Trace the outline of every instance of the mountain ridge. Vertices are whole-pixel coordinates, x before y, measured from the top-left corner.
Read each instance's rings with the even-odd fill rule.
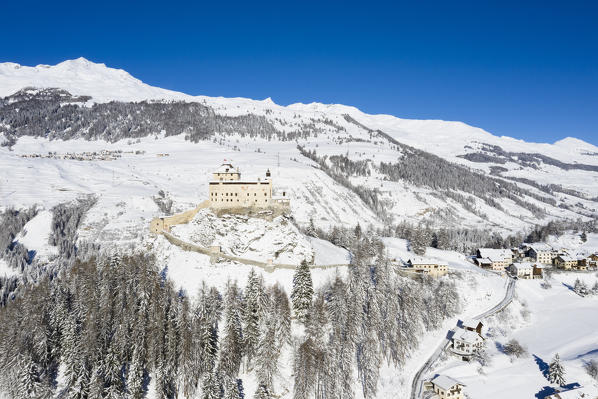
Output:
[[[339,104],[297,103],[287,106],[276,105],[272,100],[195,96],[152,87],[124,72],[82,59],[70,60],[53,67],[25,67],[24,73],[14,64],[0,64],[0,95],[19,89],[15,94],[0,98],[0,144],[22,155],[32,152],[31,145],[45,147],[39,140],[103,141],[118,149],[146,138],[165,144],[159,151],[175,154],[168,159],[168,171],[189,161],[183,149],[206,158],[206,143],[213,143],[212,151],[223,154],[222,158],[244,158],[251,170],[257,161],[270,159],[264,169],[282,162],[285,185],[302,194],[294,211],[298,220],[305,224],[310,218],[330,218],[343,224],[343,220],[362,221],[368,207],[379,223],[406,222],[455,227],[500,228],[502,231],[519,231],[551,220],[577,220],[598,216],[598,148],[575,138],[565,138],[556,144],[528,143],[518,139],[497,136],[462,122],[404,119],[392,115],[369,115],[354,107]],[[218,160],[194,159],[194,165],[209,170]],[[184,191],[177,182],[165,188],[179,195]],[[13,164],[11,151],[2,152],[8,166]],[[153,163],[148,163],[147,179],[153,181]],[[164,151],[172,136],[178,144]],[[39,83],[47,89],[29,89]]]
[[[0,63],[0,97],[6,97],[26,87],[47,88],[59,88],[64,89],[75,95],[90,95],[93,102],[163,100],[198,102],[205,102],[211,105],[237,105],[275,107],[298,111],[357,115],[368,119],[375,124],[399,123],[409,129],[433,129],[441,127],[452,131],[459,130],[466,130],[476,137],[485,136],[520,144],[539,144],[548,146],[571,145],[581,146],[586,150],[598,152],[598,147],[575,137],[566,137],[552,143],[534,143],[507,136],[497,136],[481,128],[459,121],[450,121],[438,119],[407,119],[388,114],[368,114],[353,106],[341,104],[327,104],[316,102],[306,104],[299,102],[290,104],[286,106],[277,104],[269,97],[263,100],[258,100],[241,97],[210,97],[201,95],[195,96],[181,92],[152,86],[136,78],[123,69],[109,67],[102,63],[95,63],[83,57],[71,60],[66,60],[53,66],[42,64],[31,67],[12,62]],[[109,85],[110,78],[115,81]],[[115,86],[121,88],[114,91]],[[96,81],[91,80],[95,75]],[[95,86],[89,84],[93,82]]]

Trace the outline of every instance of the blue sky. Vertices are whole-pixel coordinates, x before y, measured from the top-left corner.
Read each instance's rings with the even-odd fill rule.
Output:
[[[82,56],[93,61],[124,69],[148,84],[193,94],[261,99],[270,97],[279,104],[313,101],[353,105],[369,113],[386,113],[407,118],[458,120],[483,128],[497,135],[507,135],[531,141],[554,141],[571,135],[598,145],[598,4],[591,1],[532,2],[364,2],[189,2],[12,2],[3,3],[2,34],[0,38],[0,61],[13,61],[24,65],[51,64]]]

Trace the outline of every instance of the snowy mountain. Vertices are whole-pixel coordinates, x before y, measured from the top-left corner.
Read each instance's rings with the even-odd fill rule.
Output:
[[[250,174],[260,174],[257,164],[264,169],[278,164],[277,182],[293,190],[297,198],[292,213],[301,224],[312,218],[323,227],[335,223],[371,220],[372,224],[423,223],[446,227],[491,228],[500,232],[515,231],[556,219],[592,218],[598,214],[598,147],[570,137],[553,144],[529,143],[507,137],[497,137],[481,129],[458,122],[431,120],[407,120],[388,115],[369,115],[353,107],[315,103],[279,106],[270,99],[259,101],[241,98],[217,98],[193,96],[149,86],[124,71],[79,58],[51,66],[27,67],[12,63],[0,64],[0,96],[5,96],[0,111],[0,141],[4,141],[1,160],[5,166],[26,174],[26,169],[40,164],[16,159],[16,155],[61,149],[65,152],[100,148],[131,149],[130,139],[140,140],[138,148],[151,153],[146,137],[158,137],[160,151],[170,152],[169,165],[171,171],[194,162],[197,170],[206,173],[223,158],[233,158]],[[205,198],[204,190],[187,190],[180,186],[190,175],[181,174],[156,182],[154,169],[139,159],[137,176],[152,186],[170,191],[175,199],[192,202]],[[5,202],[18,197],[20,183],[10,176],[5,181],[13,189],[1,188],[0,194]],[[94,176],[89,179],[110,180],[124,171],[118,160],[111,165],[101,164],[106,177]],[[61,162],[44,161],[62,170],[59,181],[52,181],[51,187],[68,184],[70,169],[59,166]],[[100,182],[79,182],[75,191],[98,193]],[[196,153],[208,150],[217,157],[196,157]],[[197,145],[185,145],[170,136],[179,136]],[[68,141],[57,143],[47,140],[55,137]],[[23,114],[24,109],[35,110],[33,115]],[[203,181],[205,177],[198,174],[192,178]],[[33,142],[23,136],[36,136]]]
[[[528,236],[574,255],[596,253],[598,245],[595,222],[598,215],[598,147],[570,137],[553,144],[530,143],[493,134],[459,122],[407,120],[388,115],[370,115],[345,105],[306,104],[278,105],[271,100],[193,96],[149,86],[125,72],[79,58],[52,66],[27,67],[8,62],[0,66],[0,269],[0,397],[64,397],[71,395],[158,397],[228,397],[332,397],[377,399],[413,397],[418,382],[440,373],[463,381],[471,398],[543,397],[562,388],[547,381],[545,366],[559,352],[571,387],[598,388],[596,346],[598,284],[594,271],[559,271],[546,266],[545,279],[519,280],[475,266],[468,256],[473,248],[485,244],[508,247],[521,244],[526,235],[502,237],[541,225]],[[240,168],[243,178],[255,179],[270,169],[274,189],[291,194],[291,214],[239,211],[218,213],[202,207],[188,223],[173,226],[168,234],[152,234],[148,227],[152,218],[189,211],[207,198],[210,174],[225,159]],[[447,334],[461,319],[483,319],[486,350],[469,363],[448,355]],[[423,276],[404,266],[419,247],[430,264],[446,265],[447,274],[436,278]],[[504,347],[514,338],[530,353],[515,358]],[[296,298],[314,308],[305,324],[297,314]],[[294,269],[302,260],[313,260],[306,282]],[[575,290],[582,282],[595,293],[584,297]]]

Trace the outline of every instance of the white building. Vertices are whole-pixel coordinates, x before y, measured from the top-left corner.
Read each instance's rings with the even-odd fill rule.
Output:
[[[469,360],[473,355],[484,347],[484,338],[477,331],[461,328],[457,328],[451,339],[451,349],[453,353],[465,360]]]
[[[536,243],[532,244],[525,244],[528,250],[528,256],[534,259],[536,262],[544,264],[552,264],[553,257],[556,257],[558,251],[557,251],[549,245],[545,243]]]
[[[448,272],[448,263],[444,262],[434,261],[427,259],[418,257],[414,257],[407,260],[407,265],[413,268],[416,272],[433,276],[434,277],[438,277],[444,275]]]
[[[465,399],[464,387],[465,385],[458,381],[450,377],[443,375],[437,375],[431,380],[426,382],[424,385],[426,389],[435,393],[436,394],[429,399]]]
[[[512,275],[520,279],[529,279],[542,278],[543,266],[536,263],[528,262],[520,262],[514,263],[509,267],[509,269]]]
[[[502,271],[513,262],[513,252],[509,249],[480,248],[477,251],[477,259],[487,259],[491,262],[490,267],[493,270]]]

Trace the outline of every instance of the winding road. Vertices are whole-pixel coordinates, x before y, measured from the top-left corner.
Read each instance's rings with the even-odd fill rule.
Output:
[[[422,397],[423,385],[424,380],[423,377],[430,369],[433,364],[437,361],[440,356],[450,345],[450,340],[446,337],[439,346],[416,373],[413,379],[411,390],[410,399],[418,399]],[[490,309],[474,317],[473,320],[480,320],[495,314],[501,311],[509,305],[513,298],[516,280],[509,278],[504,298],[496,305]]]

